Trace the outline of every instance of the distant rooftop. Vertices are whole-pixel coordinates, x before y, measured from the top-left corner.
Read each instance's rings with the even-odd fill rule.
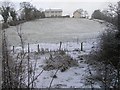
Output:
[[[62,9],[47,9],[44,11],[58,11],[62,12]]]
[[[78,9],[72,13],[75,14],[76,12],[80,13],[84,10],[80,9]]]

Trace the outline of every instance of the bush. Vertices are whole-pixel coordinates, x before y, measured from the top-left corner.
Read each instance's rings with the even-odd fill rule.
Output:
[[[3,23],[2,25],[2,29],[5,29],[9,27],[8,23]]]
[[[98,48],[92,52],[92,56],[94,57],[91,57],[98,61],[108,64],[112,63],[114,66],[117,66],[119,59],[118,45],[119,41],[116,39],[116,35],[117,31],[109,29],[105,31],[100,37],[100,42],[98,44],[99,48]]]
[[[78,64],[78,62],[69,56],[64,53],[64,55],[62,50],[62,52],[60,51],[62,53],[55,53],[54,55],[50,55],[50,58],[46,60],[46,66],[42,69],[50,71],[48,70],[59,69],[62,71],[60,72],[63,72],[71,67],[79,65]]]
[[[103,32],[104,33],[100,35],[100,41],[98,43],[97,47],[93,49],[88,57],[88,62],[92,64],[96,70],[97,74],[98,74],[97,77],[101,77],[102,78],[97,81],[101,81],[103,83],[104,87],[111,87],[113,86],[114,88],[117,82],[117,73],[116,71],[118,67],[119,59],[119,55],[118,44],[119,42],[117,38],[116,39],[116,35],[118,32],[119,31],[115,30],[116,29],[111,27],[109,28]],[[96,76],[92,78],[96,79],[94,78],[97,76],[93,75]]]
[[[17,25],[16,21],[12,21],[8,23],[10,24],[8,25],[12,26],[16,26]]]

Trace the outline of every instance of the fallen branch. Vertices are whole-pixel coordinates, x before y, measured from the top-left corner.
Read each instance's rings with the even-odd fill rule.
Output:
[[[45,70],[43,70],[32,80],[29,84],[29,86],[40,76],[43,72]]]
[[[54,78],[53,76],[49,86],[48,90],[50,90],[52,83],[54,79]],[[59,69],[57,69],[54,75],[54,77],[57,73]]]

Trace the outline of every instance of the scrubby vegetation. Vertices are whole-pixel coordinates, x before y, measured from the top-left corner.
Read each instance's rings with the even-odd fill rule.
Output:
[[[94,67],[97,74],[92,75],[92,78],[88,78],[94,81],[96,81],[100,83],[102,85],[100,86],[106,89],[109,88],[120,89],[120,39],[119,37],[120,33],[120,29],[119,27],[120,21],[114,21],[118,24],[117,25],[112,22],[112,24],[111,23],[110,25],[111,21],[108,26],[109,26],[108,29],[107,29],[99,36],[99,40],[97,41],[99,41],[97,46],[91,53],[88,57],[90,59],[88,59],[89,61],[88,62],[92,64],[93,68]],[[117,11],[116,15],[118,15],[115,17],[119,17],[116,19],[119,20],[120,18],[120,12],[118,11]],[[118,2],[118,8],[117,10],[119,10],[120,6]],[[113,23],[115,25],[112,25]],[[112,16],[111,18],[113,18]],[[104,18],[103,20],[105,20]]]
[[[100,40],[97,46],[98,47],[95,47],[88,57],[89,59],[88,58],[88,63],[92,64],[93,68],[94,67],[97,74],[94,74],[92,78],[92,79],[101,83],[102,85],[100,86],[107,88],[115,88],[119,87],[116,85],[120,82],[118,82],[118,78],[116,77],[118,77],[117,72],[119,65],[119,54],[118,45],[119,41],[116,39],[116,35],[118,32],[112,28],[107,29],[105,32],[102,33],[104,34],[100,35]]]
[[[49,70],[58,69],[62,72],[63,72],[70,68],[71,67],[78,66],[78,64],[77,60],[74,60],[71,56],[67,55],[64,51],[60,51],[55,53],[53,54],[54,55],[50,54],[50,58],[46,60],[46,67],[45,65],[44,70]]]

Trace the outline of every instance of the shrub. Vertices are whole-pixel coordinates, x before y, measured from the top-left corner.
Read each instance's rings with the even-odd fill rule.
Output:
[[[111,63],[115,66],[117,66],[119,58],[118,45],[119,41],[116,39],[116,35],[117,31],[109,29],[107,30],[100,35],[100,42],[98,44],[99,47],[95,49],[94,50],[92,53],[92,57],[93,59],[107,64],[111,64]]]
[[[71,67],[79,65],[78,64],[78,62],[66,54],[64,52],[64,55],[62,50],[62,53],[55,53],[54,55],[50,55],[50,58],[46,60],[46,66],[42,69],[47,70],[60,69],[61,71],[62,72],[63,72]]]
[[[93,49],[89,56],[88,57],[88,62],[92,64],[96,70],[97,74],[98,73],[97,77],[98,77],[102,78],[97,81],[101,81],[106,89],[107,86],[108,88],[111,87],[116,87],[116,83],[118,83],[117,76],[118,78],[117,74],[116,69],[117,71],[119,60],[119,55],[118,44],[119,42],[117,38],[116,39],[116,35],[118,32],[119,31],[115,30],[116,29],[111,27],[109,28],[103,32],[100,36],[100,41],[98,43],[97,47]],[[96,79],[94,78],[97,76],[94,75],[92,76],[96,76],[92,78]]]
[[[9,27],[8,23],[3,23],[2,25],[2,29],[5,29]]]

